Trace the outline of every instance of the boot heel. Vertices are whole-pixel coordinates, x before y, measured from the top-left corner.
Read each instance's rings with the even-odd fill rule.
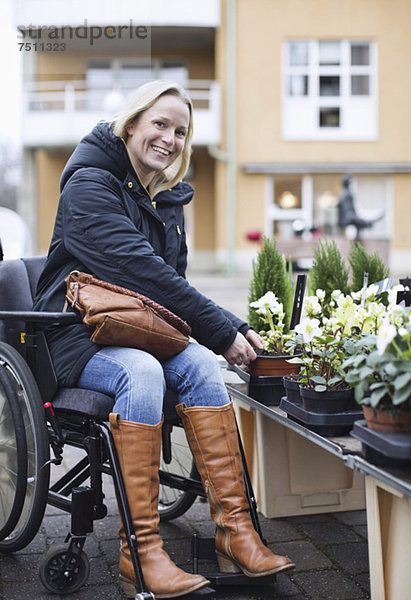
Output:
[[[124,594],[126,598],[132,598],[134,599],[137,593],[137,589],[135,583],[128,579],[127,579],[120,575],[119,580],[121,586]]]
[[[225,573],[236,573],[241,572],[241,569],[228,557],[224,555],[217,551],[216,552],[217,560],[220,571],[220,572]]]

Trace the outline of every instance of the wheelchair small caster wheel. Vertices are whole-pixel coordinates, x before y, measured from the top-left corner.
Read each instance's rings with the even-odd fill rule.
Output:
[[[65,595],[71,594],[81,588],[88,578],[90,570],[89,560],[86,554],[82,551],[76,554],[72,553],[67,562],[68,548],[68,543],[59,545],[51,546],[40,562],[39,567],[39,577],[44,587],[49,591],[56,594]]]

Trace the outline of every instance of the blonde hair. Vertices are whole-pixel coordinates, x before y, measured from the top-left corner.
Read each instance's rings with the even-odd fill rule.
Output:
[[[115,135],[120,136],[126,143],[128,138],[127,128],[135,122],[138,117],[146,110],[153,106],[160,97],[166,95],[172,95],[181,99],[189,107],[189,123],[183,150],[179,157],[168,167],[155,175],[149,185],[148,190],[152,198],[161,191],[171,188],[179,182],[184,176],[188,169],[190,160],[191,152],[193,129],[193,108],[191,100],[186,91],[180,85],[170,81],[160,80],[153,80],[142,85],[133,93],[124,109],[116,119],[114,124],[113,131]]]

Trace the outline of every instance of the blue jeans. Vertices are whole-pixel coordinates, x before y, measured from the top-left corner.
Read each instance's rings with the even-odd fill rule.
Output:
[[[132,348],[118,347],[106,347],[97,352],[85,366],[77,383],[78,387],[89,389],[113,396],[115,401],[112,411],[119,414],[123,420],[155,425],[161,421],[164,394],[167,386],[178,394],[180,402],[184,402],[188,406],[222,406],[228,403],[229,399],[216,356],[211,351],[199,344],[190,342],[187,348],[172,358],[160,361],[144,351]]]

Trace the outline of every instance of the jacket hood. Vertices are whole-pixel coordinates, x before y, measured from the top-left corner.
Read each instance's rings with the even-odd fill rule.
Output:
[[[110,172],[120,181],[124,181],[128,173],[133,173],[138,180],[128,154],[124,141],[113,133],[112,124],[105,122],[99,122],[91,132],[82,139],[70,157],[63,171],[60,183],[60,191],[62,192],[68,180],[78,169],[90,167],[101,169]],[[173,193],[169,194],[171,190],[165,190],[156,195],[155,199],[157,203],[186,204],[192,200],[193,190],[191,186],[185,182],[180,182],[173,189]]]
[[[114,134],[110,123],[104,122],[100,122],[95,126],[91,132],[82,139],[70,157],[63,171],[60,183],[60,191],[62,191],[67,182],[76,171],[81,168],[93,167],[108,171],[121,180],[125,179],[127,172],[133,171],[123,140]]]

